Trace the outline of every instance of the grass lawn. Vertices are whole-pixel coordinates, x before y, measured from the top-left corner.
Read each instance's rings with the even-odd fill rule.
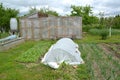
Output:
[[[39,41],[27,41],[13,48],[6,51],[0,52],[0,80],[120,80],[120,40],[120,36],[115,35],[110,38],[109,38],[106,40],[101,40],[99,36],[94,36],[86,34],[83,38],[82,40],[75,40],[76,44],[77,42],[79,46],[79,49],[81,52],[82,57],[85,62],[85,64],[79,65],[77,69],[75,69],[71,66],[63,64],[62,64],[58,70],[51,69],[51,68],[40,63],[41,59],[45,53],[49,48],[51,44],[55,43],[56,42],[51,40]],[[36,57],[34,57],[32,53],[36,53],[35,54]],[[40,53],[35,51],[35,50],[40,51]],[[32,57],[33,57],[33,59],[29,59]]]
[[[9,37],[9,33],[0,33],[0,39],[3,38],[7,37],[8,35]]]

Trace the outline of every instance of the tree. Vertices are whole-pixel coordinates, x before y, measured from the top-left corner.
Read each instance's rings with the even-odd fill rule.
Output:
[[[59,16],[59,15],[56,11],[52,10],[51,10],[48,8],[42,8],[38,11],[41,13],[51,15],[55,16]]]
[[[88,5],[84,6],[85,7],[81,6],[77,6],[73,5],[72,4],[71,9],[72,7],[71,16],[81,16],[83,21],[83,25],[84,23],[85,25],[94,23],[93,20],[98,20],[97,17],[93,16],[92,13],[92,8],[91,10],[92,7]]]
[[[115,28],[120,29],[120,16],[118,15],[116,15],[113,20],[113,28]]]
[[[1,2],[0,7],[0,30],[3,31],[4,30],[5,31],[9,31],[10,29],[10,18],[15,17],[16,17],[19,12],[19,11],[14,9],[8,8],[3,7],[3,4]]]
[[[99,15],[100,19],[99,20],[99,26],[100,24],[103,28],[105,20],[104,17],[104,12],[100,12]]]
[[[73,5],[72,4],[71,9],[72,7],[71,16],[81,16],[82,18],[83,14],[83,7],[81,6],[77,6]]]
[[[28,15],[29,14],[31,14],[37,12],[39,11],[35,8],[37,7],[32,7],[34,8],[30,7]]]
[[[55,11],[51,10],[48,8],[42,8],[39,10],[35,8],[37,7],[32,8],[31,6],[29,12],[27,15],[29,15],[33,13],[38,12],[43,14],[47,14],[55,16],[59,16],[59,14]]]

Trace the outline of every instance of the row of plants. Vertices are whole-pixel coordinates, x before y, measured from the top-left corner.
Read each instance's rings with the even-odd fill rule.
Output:
[[[108,54],[110,53],[107,53],[98,46],[98,44],[92,43],[93,44],[89,43],[85,44],[85,43],[83,44],[79,44],[80,48],[79,48],[82,54],[82,56],[85,62],[86,63],[82,65],[84,65],[84,69],[83,67],[79,67],[82,68],[84,71],[85,69],[85,71],[81,73],[82,70],[79,70],[78,68],[79,74],[79,75],[81,74],[84,76],[79,76],[84,79],[90,78],[88,79],[93,80],[99,79],[102,80],[104,79],[107,80],[119,80],[120,78],[118,72],[120,68],[118,67],[120,66],[118,62],[112,58],[115,57]],[[87,73],[85,73],[86,71],[87,69]],[[88,76],[85,76],[86,74]],[[80,66],[82,66],[81,64]],[[83,75],[84,73],[85,75]]]
[[[81,53],[81,55],[85,63],[84,64],[81,64],[77,70],[79,79],[81,79],[81,80],[89,80],[90,79],[90,80],[93,80],[95,77],[94,77],[94,69],[92,69],[93,60],[92,59],[90,60],[91,57],[92,57],[91,54],[89,52],[91,52],[91,50],[89,44],[84,44],[83,42],[82,44],[79,44],[79,49]],[[87,50],[86,49],[87,48]],[[88,51],[90,51],[88,52]]]
[[[29,49],[25,52],[20,55],[16,60],[20,62],[37,62],[40,58],[42,56],[45,54],[52,43],[50,42],[51,41],[47,42],[42,41],[33,47]]]

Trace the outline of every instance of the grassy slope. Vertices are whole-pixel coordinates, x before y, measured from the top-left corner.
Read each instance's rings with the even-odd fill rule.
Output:
[[[101,41],[103,40],[99,40],[99,37],[96,37],[88,35],[89,36],[82,39],[84,40],[77,40],[75,41],[79,44],[80,48],[79,48],[82,54],[82,56],[85,62],[85,64],[79,65],[77,69],[73,69],[71,66],[65,65],[63,64],[58,70],[54,70],[40,63],[35,63],[38,65],[36,66],[30,67],[28,68],[25,64],[17,62],[16,63],[16,58],[20,56],[23,53],[34,46],[35,45],[39,43],[41,43],[41,45],[47,46],[46,42],[50,44],[55,42],[53,41],[43,41],[35,42],[29,41],[18,46],[14,48],[4,52],[0,52],[0,79],[3,80],[80,80],[78,79],[85,80],[95,80],[97,79],[102,80],[106,79],[107,80],[119,80],[120,78],[118,75],[120,74],[120,64],[119,59],[115,59],[117,58],[112,55],[112,52],[109,53],[109,54],[103,51],[99,46],[99,42],[103,42]],[[111,42],[112,40],[116,40],[112,42],[119,43],[119,41],[120,37],[118,35],[118,38],[112,38],[107,40],[102,41],[104,42]],[[95,40],[96,39],[98,40]]]

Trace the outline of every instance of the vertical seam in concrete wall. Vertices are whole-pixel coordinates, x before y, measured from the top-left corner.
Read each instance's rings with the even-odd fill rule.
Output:
[[[28,20],[24,19],[24,26],[25,26],[24,30],[26,34],[25,37],[26,40],[28,37],[27,32],[28,34],[26,22]]]
[[[22,32],[22,24],[21,26],[22,23],[20,18],[19,23],[19,27],[20,31],[19,35],[22,36],[23,35]]]
[[[79,27],[79,39],[82,38],[82,17],[79,17],[79,24],[80,22]]]
[[[50,23],[50,19],[48,17],[48,37],[50,40],[50,28],[51,30]]]
[[[39,21],[39,33],[40,37],[39,35],[40,39],[42,39],[41,28],[40,24],[41,25],[40,23],[40,19],[38,19]]]
[[[57,39],[58,37],[58,17],[56,21],[57,21],[56,29],[55,27],[56,31],[55,34]]]
[[[34,34],[35,26],[33,26],[33,22],[34,24],[33,20],[34,22],[33,18],[31,21],[30,19],[31,25],[31,30],[32,34],[31,37],[33,41],[34,39]]]

